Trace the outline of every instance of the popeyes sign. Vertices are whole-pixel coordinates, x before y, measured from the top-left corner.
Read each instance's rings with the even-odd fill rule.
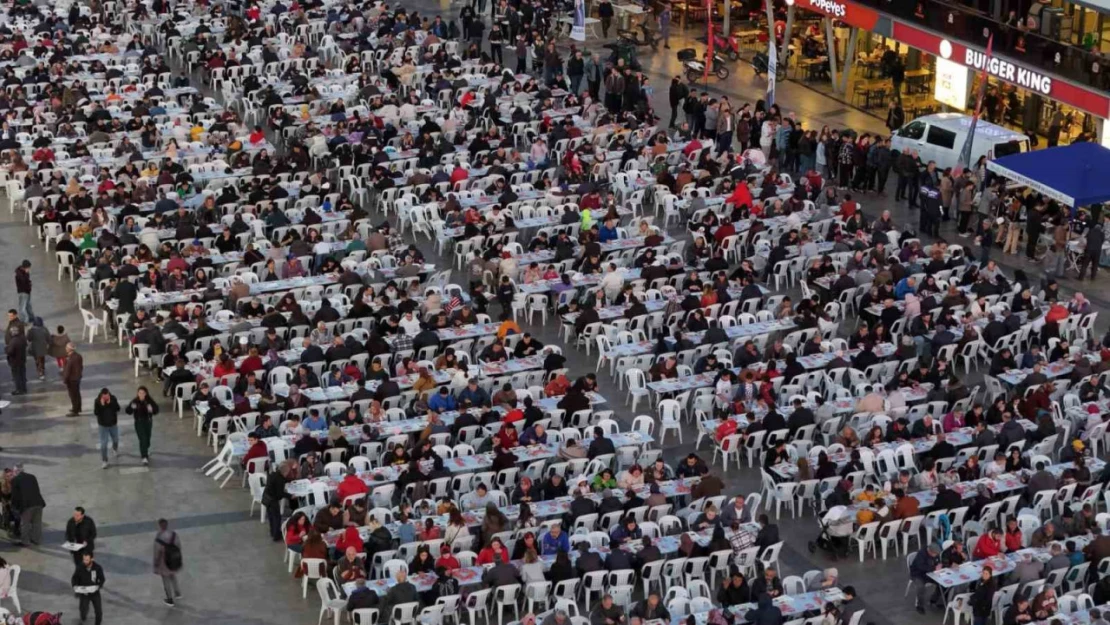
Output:
[[[798,0],[798,6],[827,16],[867,30],[873,30],[878,21],[879,14],[872,9],[844,0]]]
[[[1030,68],[1024,67],[1012,61],[992,55],[988,60],[985,52],[941,37],[932,33],[896,20],[893,25],[893,38],[920,50],[968,67],[976,71],[986,70],[991,76],[1090,113],[1102,118],[1110,117],[1110,98],[1105,93],[1084,87]]]

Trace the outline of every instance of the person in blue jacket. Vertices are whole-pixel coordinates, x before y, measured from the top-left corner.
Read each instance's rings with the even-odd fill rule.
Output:
[[[556,554],[560,551],[570,552],[570,546],[569,535],[562,531],[561,526],[557,524],[551,526],[550,530],[543,537],[541,541],[541,547],[544,555],[551,555]]]
[[[489,407],[491,404],[489,394],[483,389],[479,388],[477,380],[472,378],[468,381],[468,385],[458,394],[457,399],[460,403],[469,400],[471,405],[477,407]]]
[[[599,227],[599,242],[604,243],[617,240],[618,236],[616,223],[612,220],[607,220]]]
[[[457,410],[457,406],[456,399],[450,394],[447,386],[441,386],[438,393],[434,394],[429,400],[428,407],[432,410],[440,413]]]

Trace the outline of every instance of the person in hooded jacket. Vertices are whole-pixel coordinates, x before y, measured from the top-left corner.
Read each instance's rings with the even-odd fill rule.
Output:
[[[94,414],[97,420],[99,432],[101,459],[102,457],[102,468],[108,468],[108,454],[107,449],[109,440],[112,444],[113,452],[118,455],[119,445],[118,416],[121,409],[117,399],[107,388],[102,388],[94,404]]]
[[[780,625],[784,622],[781,610],[773,604],[772,598],[768,594],[764,593],[759,596],[757,600],[757,607],[746,612],[743,619],[751,625]]]

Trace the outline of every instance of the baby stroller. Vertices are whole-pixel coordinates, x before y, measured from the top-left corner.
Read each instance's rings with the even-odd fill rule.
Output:
[[[849,538],[853,532],[855,514],[847,506],[832,506],[819,521],[821,532],[817,539],[808,543],[809,552],[814,553],[819,548],[829,553],[835,561],[836,558],[848,556]]]

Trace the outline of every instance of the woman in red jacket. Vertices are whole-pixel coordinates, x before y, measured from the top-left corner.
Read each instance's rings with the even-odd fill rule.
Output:
[[[447,544],[443,544],[441,547],[441,554],[435,563],[436,568],[442,567],[449,571],[461,568],[461,564],[451,551],[451,546]]]
[[[488,546],[482,549],[479,553],[477,559],[477,564],[482,565],[495,563],[495,558],[502,562],[508,563],[510,559],[508,551],[499,538],[493,537]]]

